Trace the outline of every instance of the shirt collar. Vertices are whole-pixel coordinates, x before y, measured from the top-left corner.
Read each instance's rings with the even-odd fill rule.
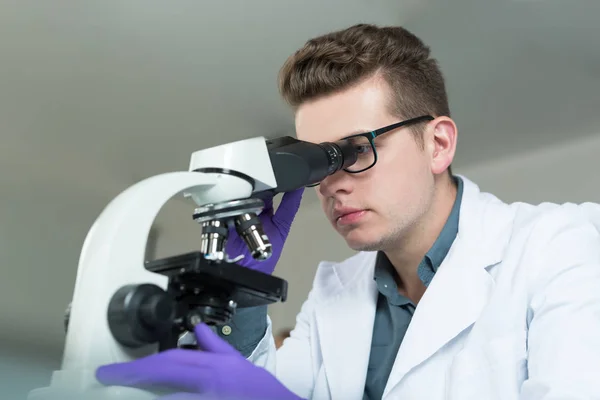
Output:
[[[460,206],[462,201],[463,187],[463,180],[459,177],[454,177],[457,187],[457,196],[448,219],[438,237],[429,251],[425,255],[435,272],[439,267],[448,253],[457,235],[458,231],[460,211]]]

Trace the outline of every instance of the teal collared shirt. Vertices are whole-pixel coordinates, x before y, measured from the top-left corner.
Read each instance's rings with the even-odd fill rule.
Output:
[[[398,288],[394,277],[396,272],[384,253],[380,252],[377,256],[374,275],[379,292],[373,331],[373,335],[363,400],[374,400],[381,399],[385,387],[399,348],[416,308],[412,301],[398,293]],[[454,177],[458,187],[457,196],[449,217],[439,236],[418,267],[418,276],[426,287],[430,284],[437,270],[449,251],[457,235],[460,209],[462,199],[463,183],[460,177]]]

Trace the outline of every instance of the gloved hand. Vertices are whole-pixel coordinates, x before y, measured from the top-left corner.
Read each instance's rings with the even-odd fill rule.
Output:
[[[268,274],[272,274],[281,255],[284,244],[290,231],[291,226],[299,208],[304,190],[304,187],[291,192],[284,193],[276,213],[273,209],[273,202],[272,197],[264,200],[265,204],[264,210],[259,216],[263,226],[264,233],[269,237],[273,250],[271,257],[263,261],[258,261],[253,259],[244,241],[237,233],[234,229],[230,229],[229,236],[225,249],[230,258],[234,259],[242,253],[245,257],[236,264]]]
[[[174,349],[129,362],[113,364],[97,368],[96,377],[101,384],[108,385],[134,387],[142,389],[167,389],[175,393],[159,398],[163,400],[214,400],[302,400],[286,388],[272,375],[266,370],[253,364],[211,330],[207,325],[201,323],[195,326],[195,334],[198,345],[202,350]]]

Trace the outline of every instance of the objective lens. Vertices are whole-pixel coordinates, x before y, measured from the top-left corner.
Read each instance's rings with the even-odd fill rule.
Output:
[[[225,223],[220,220],[210,220],[202,223],[201,246],[201,251],[208,260],[222,261],[225,256],[224,249],[225,243],[228,233],[228,229]]]
[[[268,259],[272,254],[272,246],[268,238],[264,232],[259,218],[253,213],[247,213],[237,217],[235,221],[237,233],[242,237],[254,259],[262,261]]]

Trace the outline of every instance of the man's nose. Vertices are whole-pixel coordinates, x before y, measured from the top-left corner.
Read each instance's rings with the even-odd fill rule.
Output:
[[[347,194],[352,192],[353,186],[352,178],[349,174],[344,171],[340,171],[336,173],[325,178],[320,184],[318,189],[320,194],[325,197],[332,197],[338,194],[343,193]]]

